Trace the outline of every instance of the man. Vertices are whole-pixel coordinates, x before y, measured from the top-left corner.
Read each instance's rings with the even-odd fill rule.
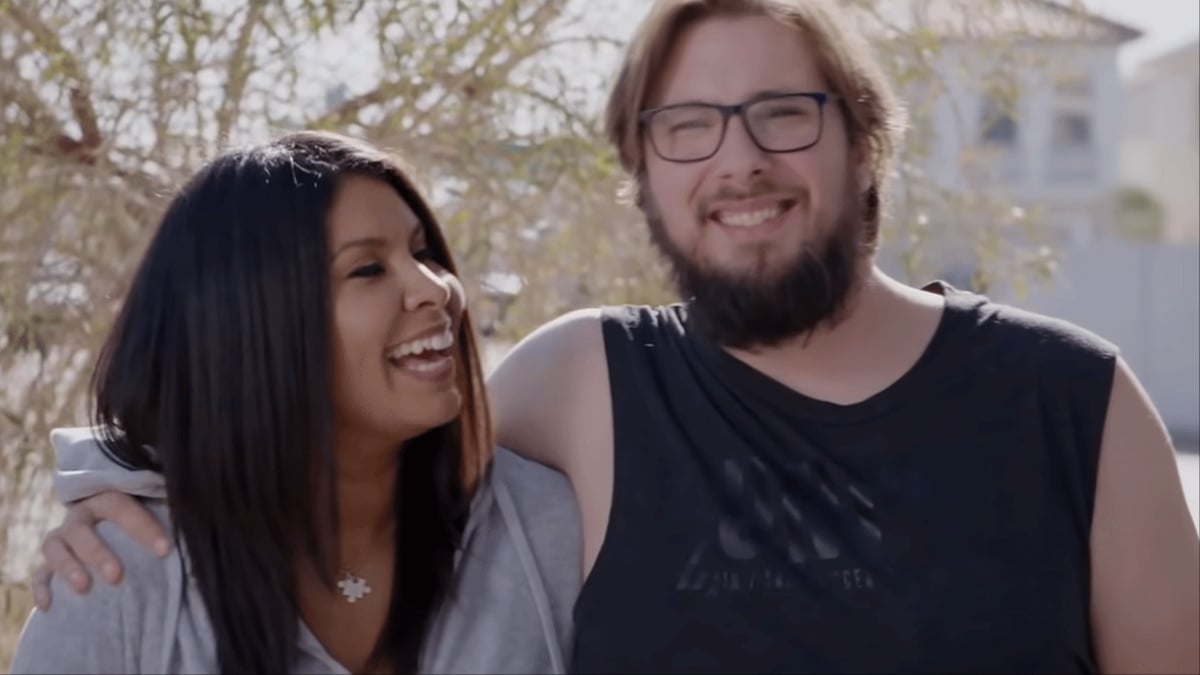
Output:
[[[490,380],[499,443],[561,471],[571,480],[580,507],[586,580],[575,608],[574,671],[1016,671],[1195,672],[1200,669],[1198,549],[1165,430],[1146,395],[1112,344],[1066,323],[1014,310],[939,284],[915,290],[890,279],[873,264],[889,167],[901,124],[899,108],[878,65],[831,3],[814,0],[661,0],[654,5],[629,47],[609,103],[607,125],[657,246],[671,260],[684,306],[582,310],[536,330],[510,353]],[[147,539],[154,535],[130,500],[109,493],[74,507],[62,535],[89,565],[113,560],[91,547],[90,524],[108,518]],[[45,549],[57,571],[73,570],[62,538],[51,537]]]

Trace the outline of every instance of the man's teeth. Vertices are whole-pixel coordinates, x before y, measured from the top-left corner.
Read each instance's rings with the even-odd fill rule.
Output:
[[[404,343],[393,348],[388,354],[388,359],[399,360],[412,355],[419,355],[427,351],[440,351],[450,348],[454,343],[454,337],[451,330],[447,329],[440,334]]]
[[[740,212],[736,213],[720,212],[716,213],[716,219],[721,223],[725,225],[737,227],[751,227],[759,225],[781,214],[783,210],[780,205],[749,212]]]

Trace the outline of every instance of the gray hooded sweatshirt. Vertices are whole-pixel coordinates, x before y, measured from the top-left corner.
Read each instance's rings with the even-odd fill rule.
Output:
[[[571,637],[571,611],[581,583],[581,545],[578,510],[569,484],[563,475],[500,448],[487,479],[474,500],[456,566],[457,590],[436,613],[420,659],[420,671],[428,673],[563,673]],[[54,599],[48,612],[34,610],[25,627],[10,670],[15,673],[218,673],[213,632],[197,587],[184,573],[184,552],[176,545],[166,558],[159,558],[110,523],[101,522],[96,532],[122,561],[127,573],[116,587],[98,580],[87,595],[79,595],[56,578],[52,584]],[[66,504],[111,488],[139,496],[165,526],[169,526],[162,476],[149,471],[129,471],[109,461],[99,448],[92,428],[56,429],[50,436],[58,459],[54,485],[59,499]],[[346,673],[300,620],[297,657],[291,672],[319,674]]]

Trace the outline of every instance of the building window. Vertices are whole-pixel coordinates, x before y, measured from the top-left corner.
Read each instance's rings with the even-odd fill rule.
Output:
[[[997,145],[1009,147],[1015,146],[1019,139],[1019,130],[1018,125],[1011,111],[1012,107],[991,97],[987,97],[984,101],[980,122],[981,134],[981,141],[986,144]]]
[[[1092,146],[1092,129],[1091,118],[1086,112],[1076,111],[1058,111],[1055,115],[1052,133],[1052,142],[1055,149],[1074,150],[1086,149]]]
[[[1092,97],[1092,86],[1089,78],[1080,76],[1060,79],[1055,85],[1054,117],[1052,131],[1052,144],[1057,149],[1085,149],[1091,147],[1093,134],[1091,117]]]
[[[1049,180],[1065,183],[1089,183],[1099,175],[1094,145],[1096,138],[1093,114],[1093,88],[1090,78],[1083,76],[1075,76],[1062,79],[1055,83],[1050,144],[1053,152],[1048,159],[1047,171]]]

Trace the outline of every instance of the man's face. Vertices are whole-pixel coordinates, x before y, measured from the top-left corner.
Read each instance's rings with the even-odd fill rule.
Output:
[[[811,100],[785,99],[780,104],[749,111],[758,143],[750,136],[742,116],[731,118],[716,154],[700,161],[675,162],[662,158],[655,148],[671,156],[670,144],[682,149],[706,128],[692,119],[650,122],[643,128],[646,161],[645,208],[655,242],[673,264],[681,292],[692,300],[691,313],[699,328],[719,342],[734,347],[772,344],[810,331],[843,306],[859,266],[862,231],[860,201],[861,165],[853,160],[839,105],[831,99],[820,109]],[[696,102],[733,105],[776,93],[830,92],[800,33],[765,16],[707,18],[683,32],[656,91],[651,93],[649,108]],[[768,152],[793,147],[805,139],[804,126],[820,130],[818,143],[793,152]],[[789,145],[789,133],[799,140]]]

